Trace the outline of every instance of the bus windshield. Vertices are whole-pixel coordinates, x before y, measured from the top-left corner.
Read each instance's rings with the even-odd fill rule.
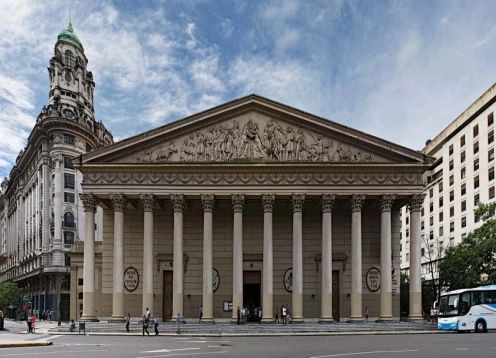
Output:
[[[459,294],[450,294],[452,295],[448,295],[442,296],[440,299],[439,310],[439,316],[443,316],[447,317],[452,316],[457,316],[458,314],[458,308]]]

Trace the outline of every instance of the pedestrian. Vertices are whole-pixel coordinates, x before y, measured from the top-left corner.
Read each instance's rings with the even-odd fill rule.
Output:
[[[204,306],[200,305],[199,312],[199,322],[200,324],[202,319],[203,313],[203,307]]]
[[[47,311],[47,318],[50,323],[51,321],[51,312],[49,308]]]
[[[177,328],[176,333],[179,334],[180,334],[181,317],[180,313],[177,313],[176,320]]]
[[[159,334],[158,328],[159,326],[159,322],[160,322],[158,317],[156,315],[153,320],[154,325],[155,335],[158,336]]]
[[[144,337],[145,333],[146,331],[147,335],[149,335],[148,328],[148,321],[145,314],[144,316],[143,314],[142,318],[142,322],[143,334]]]
[[[287,310],[285,306],[282,306],[282,317],[283,325],[286,325],[287,323]]]
[[[126,317],[126,322],[125,326],[127,333],[129,333],[130,319],[131,317],[129,312]]]
[[[276,306],[275,313],[275,318],[274,323],[276,324],[280,323],[279,320],[279,310]]]
[[[365,309],[365,321],[368,322],[368,317],[369,315],[368,310],[368,306],[366,306]]]
[[[70,332],[74,332],[75,331],[76,325],[74,319],[71,319],[71,321],[69,329]]]
[[[259,324],[260,324],[262,320],[263,314],[262,308],[260,307],[258,311],[258,320]]]
[[[148,320],[149,321],[151,317],[151,314],[148,307],[147,306],[145,313],[146,317]]]
[[[238,305],[237,310],[237,325],[240,325],[241,313],[240,307]]]
[[[31,314],[32,319],[31,328],[31,332],[34,333],[35,333],[36,320],[36,316],[33,314]]]
[[[32,331],[32,317],[30,313],[27,318],[27,333],[31,333]]]

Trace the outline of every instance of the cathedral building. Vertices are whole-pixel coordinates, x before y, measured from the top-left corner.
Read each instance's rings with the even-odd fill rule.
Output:
[[[92,73],[87,68],[88,63],[83,46],[70,25],[58,35],[54,50],[54,55],[49,62],[48,72],[50,87],[48,103],[43,107],[29,136],[26,147],[20,152],[8,178],[1,184],[0,201],[0,281],[10,280],[18,283],[21,291],[17,313],[31,309],[38,315],[49,310],[53,319],[69,320],[70,284],[70,252],[74,244],[85,237],[85,212],[80,198],[82,175],[73,165],[73,158],[113,143],[112,135],[101,122],[97,122],[94,115],[93,98],[95,84]],[[97,240],[102,240],[101,209],[96,216],[95,226],[90,229]]]

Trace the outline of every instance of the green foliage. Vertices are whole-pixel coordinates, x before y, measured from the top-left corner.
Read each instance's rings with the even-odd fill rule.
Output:
[[[0,307],[4,308],[4,312],[7,307],[12,304],[15,304],[19,296],[19,289],[16,283],[12,282],[4,282],[0,283]]]
[[[409,278],[407,274],[402,272],[400,275],[400,316],[403,317],[407,317],[409,313]]]
[[[496,207],[496,203],[490,204],[482,204],[474,210],[475,216],[485,221],[481,226],[470,233],[467,236],[459,245],[450,247],[446,250],[444,258],[439,266],[440,272],[440,277],[443,281],[443,285],[453,289],[478,286],[483,284],[496,283],[496,221],[495,217]]]

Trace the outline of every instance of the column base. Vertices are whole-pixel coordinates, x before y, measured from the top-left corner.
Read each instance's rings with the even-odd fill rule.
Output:
[[[108,319],[108,323],[122,323],[126,322],[126,319],[123,317],[112,317]]]
[[[275,323],[275,319],[273,318],[261,318],[263,319],[259,322],[262,324],[273,324]]]
[[[406,321],[411,322],[417,322],[424,321],[424,318],[421,316],[408,316],[406,319]]]
[[[200,322],[198,323],[201,324],[207,324],[205,325],[215,324],[215,322],[213,318],[202,318]]]
[[[380,317],[374,322],[381,323],[387,323],[398,322],[398,320],[392,317]]]
[[[304,323],[304,319],[302,318],[291,318],[291,319],[290,323],[293,324],[300,324]]]
[[[320,318],[318,321],[319,324],[331,324],[335,323],[334,319],[331,317],[329,318]]]
[[[350,318],[345,322],[350,323],[360,323],[365,322],[365,319],[362,317],[354,317]]]
[[[80,319],[79,321],[97,322],[99,322],[99,319],[97,317],[93,316],[85,316],[83,315]]]

